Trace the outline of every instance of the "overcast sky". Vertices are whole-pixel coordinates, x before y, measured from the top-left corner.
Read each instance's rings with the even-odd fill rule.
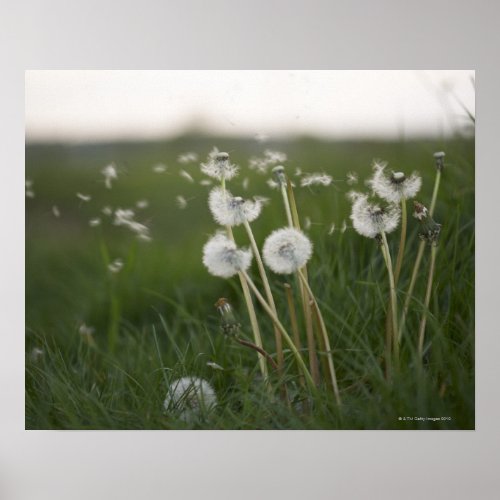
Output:
[[[475,114],[475,101],[472,71],[251,71],[26,71],[26,140],[43,141],[103,141],[117,139],[165,138],[178,135],[188,130],[197,129],[209,134],[220,134],[280,137],[304,133],[332,138],[440,136],[468,124],[462,104]]]

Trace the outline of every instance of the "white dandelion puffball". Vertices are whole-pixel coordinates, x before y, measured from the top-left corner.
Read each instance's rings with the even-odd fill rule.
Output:
[[[172,411],[178,413],[180,418],[185,421],[191,421],[201,414],[213,410],[217,404],[217,399],[215,391],[208,381],[203,379],[194,377],[183,377],[173,381],[170,386],[163,404],[166,411]]]
[[[263,258],[267,266],[276,273],[281,274],[289,274],[294,272],[304,266],[310,258],[312,254],[312,244],[305,234],[298,230],[293,228],[283,228],[274,231],[265,241],[263,249]]]
[[[230,163],[229,154],[224,152],[219,152],[215,150],[209,154],[209,158],[207,163],[201,163],[201,171],[206,175],[220,181],[224,179],[229,180],[236,176],[238,172],[238,167]]]
[[[367,181],[367,185],[371,188],[376,195],[390,203],[398,203],[403,199],[410,199],[415,197],[421,187],[422,181],[421,177],[416,172],[412,173],[410,177],[406,177],[404,173],[400,172],[393,172],[389,176],[385,172],[386,164],[376,162],[374,165],[374,175]]]
[[[238,226],[246,221],[251,222],[255,220],[260,215],[262,208],[262,204],[258,199],[254,201],[244,199],[240,197],[235,197],[228,191],[219,187],[214,187],[209,194],[209,208],[216,222],[221,225],[226,226]]]
[[[375,237],[382,232],[389,233],[396,229],[399,223],[400,217],[400,210],[398,206],[394,204],[387,207],[383,208],[375,204],[371,204],[368,200],[368,195],[356,192],[352,192],[348,194],[353,203],[350,217],[353,222],[354,229],[361,235],[371,238]]]
[[[211,274],[218,277],[229,278],[241,271],[246,271],[250,266],[252,258],[252,252],[248,249],[238,249],[234,241],[230,240],[224,233],[218,233],[205,244],[203,251],[203,263]]]

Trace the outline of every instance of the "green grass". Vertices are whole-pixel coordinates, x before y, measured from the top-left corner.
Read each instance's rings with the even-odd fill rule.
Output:
[[[301,411],[304,394],[298,387],[296,367],[290,352],[286,351],[286,382],[295,400],[291,408],[268,394],[261,379],[255,354],[223,337],[214,304],[221,295],[228,298],[239,316],[244,334],[252,336],[237,278],[227,281],[210,276],[201,263],[201,247],[216,228],[207,209],[208,188],[197,184],[201,177],[197,163],[181,167],[175,160],[179,152],[196,151],[203,159],[214,144],[231,153],[232,160],[243,168],[239,178],[228,185],[235,194],[270,196],[271,202],[252,226],[260,246],[270,230],[285,224],[279,193],[268,188],[263,177],[247,171],[248,157],[261,154],[264,147],[252,141],[185,137],[170,142],[76,146],[26,146],[26,176],[34,181],[35,199],[26,199],[26,428],[31,429],[461,429],[474,429],[474,141],[459,138],[445,142],[324,142],[306,138],[264,146],[287,153],[286,170],[325,171],[338,181],[329,188],[295,189],[302,220],[309,216],[312,224],[308,232],[316,247],[309,268],[310,282],[320,304],[329,332],[344,406],[337,408],[329,391],[322,387],[309,413]],[[426,251],[401,350],[401,369],[389,385],[384,377],[383,360],[388,283],[382,257],[376,243],[350,230],[328,234],[331,222],[339,229],[349,213],[345,176],[348,171],[357,171],[361,182],[354,189],[363,189],[373,158],[387,159],[390,167],[408,172],[417,169],[425,181],[417,200],[429,204],[435,172],[432,152],[446,150],[447,159],[434,219],[444,225],[437,257],[435,284],[426,331],[427,347],[424,373],[419,373],[415,355],[429,255]],[[215,411],[187,424],[175,414],[165,414],[162,405],[169,382],[185,374],[206,378],[215,388],[219,402]],[[125,228],[113,226],[100,212],[104,205],[126,208],[146,197],[150,204],[137,218],[150,226],[153,242],[138,242]],[[408,243],[397,298],[402,305],[418,243],[415,220],[409,219]],[[281,319],[289,327],[281,276],[269,274]],[[115,161],[121,173],[112,190],[106,190],[99,170],[109,161]],[[273,330],[262,309],[257,307],[265,348],[273,354]],[[121,258],[125,265],[116,276],[107,272],[106,261]],[[95,328],[92,345],[77,331],[82,322]],[[190,201],[185,211],[178,209],[174,198],[180,194]],[[168,164],[167,173],[155,174],[150,168],[159,161]],[[390,234],[389,242],[394,260],[400,234]],[[248,245],[243,228],[236,228],[235,237],[240,244]],[[183,167],[197,180],[191,185],[178,174]],[[93,229],[87,222],[97,215],[103,219],[103,225]],[[89,204],[77,199],[76,192],[93,195]],[[223,372],[206,366],[210,360],[224,367]],[[418,420],[414,417],[450,417],[445,420]],[[240,185],[247,175],[250,180],[248,193]],[[51,212],[55,204],[62,214],[58,219]],[[43,355],[33,356],[34,348],[42,349]],[[256,267],[251,272],[258,284]]]

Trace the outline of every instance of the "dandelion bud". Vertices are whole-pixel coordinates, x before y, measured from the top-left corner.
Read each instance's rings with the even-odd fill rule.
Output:
[[[444,161],[445,153],[443,152],[437,152],[432,156],[434,156],[436,168],[438,171],[442,171],[444,168]]]
[[[163,404],[165,410],[177,413],[182,420],[186,422],[191,422],[204,413],[213,410],[217,403],[216,393],[210,383],[203,379],[194,377],[184,377],[173,381],[169,388]]]
[[[263,257],[266,264],[273,272],[280,274],[291,274],[304,266],[310,258],[312,254],[312,242],[300,231],[293,228],[282,228],[273,232],[265,241],[263,249]]]
[[[215,306],[218,310],[221,316],[221,328],[224,334],[230,336],[236,335],[239,331],[241,325],[236,319],[236,318],[230,303],[224,298],[220,298],[215,304]]]
[[[384,207],[374,204],[369,203],[368,199],[368,195],[356,192],[350,192],[348,196],[353,203],[350,217],[353,222],[354,229],[361,235],[371,238],[375,238],[383,232],[389,233],[396,229],[399,223],[400,217],[400,210],[398,206],[394,204]]]
[[[420,224],[420,228],[418,234],[420,239],[423,240],[432,245],[437,245],[441,229],[441,224],[436,223],[429,214],[427,208],[421,203],[414,201],[414,217],[418,220]]]
[[[415,172],[407,178],[403,172],[394,172],[390,175],[386,175],[385,170],[387,164],[374,162],[374,175],[367,181],[367,185],[371,188],[376,195],[390,203],[400,203],[402,199],[409,199],[414,198],[420,189],[422,182],[421,177]]]
[[[235,243],[222,233],[218,233],[205,244],[203,251],[203,263],[212,275],[225,278],[229,278],[241,271],[246,271],[250,266],[252,258],[252,252],[248,249],[238,249]]]
[[[221,181],[224,179],[229,180],[236,176],[238,172],[238,167],[230,163],[229,158],[229,153],[214,151],[209,156],[208,162],[205,164],[201,163],[201,170],[204,174]]]
[[[259,216],[262,208],[262,203],[258,200],[245,200],[240,197],[235,197],[228,191],[219,187],[214,187],[209,195],[209,207],[216,222],[224,226],[238,226],[246,221],[251,222]]]

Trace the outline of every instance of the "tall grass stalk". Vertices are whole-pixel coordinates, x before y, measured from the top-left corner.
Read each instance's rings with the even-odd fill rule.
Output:
[[[255,285],[246,271],[241,271],[249,286],[262,306],[279,330],[293,354],[297,362],[303,373],[311,392],[316,393],[316,386],[309,371],[295,345],[285,329],[268,304]]]
[[[431,247],[431,253],[430,260],[428,277],[426,291],[424,301],[424,309],[422,318],[420,324],[419,328],[418,343],[418,351],[419,359],[421,360],[423,356],[423,350],[426,324],[428,312],[432,290],[433,279],[435,267],[435,263],[437,250],[437,247],[434,243]]]

